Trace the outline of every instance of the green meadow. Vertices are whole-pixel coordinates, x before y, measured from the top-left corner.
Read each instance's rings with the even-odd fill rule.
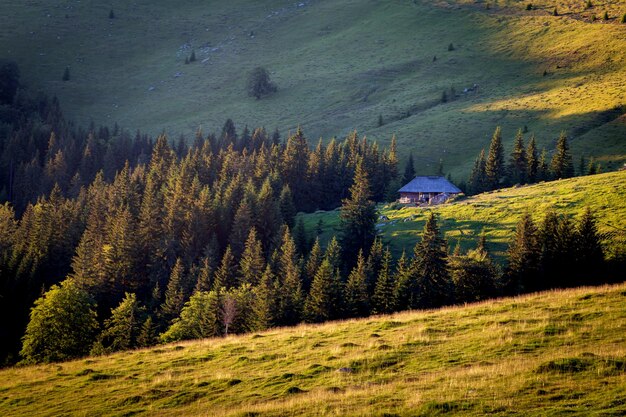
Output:
[[[599,230],[604,236],[604,243],[608,258],[624,256],[626,250],[626,171],[620,171],[499,190],[457,200],[443,205],[419,208],[393,204],[379,206],[379,214],[386,219],[379,219],[377,228],[385,244],[389,245],[394,255],[398,258],[404,249],[410,255],[414,246],[419,240],[428,213],[434,211],[437,215],[442,232],[447,239],[451,251],[459,241],[463,250],[474,248],[480,234],[484,229],[488,248],[497,259],[502,262],[520,216],[529,211],[536,222],[541,222],[549,209],[576,220],[587,206],[594,212]],[[306,229],[311,232],[316,231],[321,220],[321,241],[324,245],[332,236],[340,233],[340,210],[320,211],[310,214],[300,214]]]
[[[25,84],[58,96],[68,116],[80,125],[119,123],[123,128],[157,134],[165,131],[174,138],[183,132],[189,139],[199,127],[205,132],[218,130],[229,116],[239,127],[265,125],[269,131],[279,127],[284,137],[300,124],[313,143],[320,137],[342,136],[353,130],[385,144],[396,133],[401,157],[413,151],[419,173],[434,172],[440,159],[455,179],[465,178],[478,151],[488,145],[490,135],[498,124],[503,128],[505,144],[510,145],[517,129],[524,126],[537,135],[539,145],[551,149],[561,129],[568,131],[575,156],[593,156],[607,168],[614,168],[626,161],[623,81],[626,77],[626,25],[619,22],[626,9],[626,1],[594,1],[591,9],[581,0],[533,1],[534,10],[526,10],[527,1],[398,0],[386,1],[338,0],[266,1],[236,0],[225,2],[155,0],[98,2],[94,0],[49,2],[45,0],[4,0],[0,5],[0,56],[18,61]],[[266,66],[279,89],[277,94],[259,100],[246,96],[246,76],[255,66]],[[198,60],[188,65],[183,62],[194,50]],[[65,83],[61,80],[65,68],[70,67],[71,79]],[[466,94],[462,93],[477,84],[479,88]],[[441,102],[445,90],[450,101]],[[601,19],[606,10],[610,20]],[[112,8],[115,18],[108,18]]]
[[[560,290],[431,311],[418,311],[317,325],[305,325],[242,336],[186,342],[63,363],[0,370],[0,414],[14,416],[120,416],[139,415],[162,416],[412,416],[453,415],[539,416],[554,415],[617,416],[626,414],[626,285]]]

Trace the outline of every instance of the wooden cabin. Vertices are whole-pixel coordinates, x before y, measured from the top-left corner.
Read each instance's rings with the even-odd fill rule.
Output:
[[[417,176],[411,181],[399,190],[400,197],[399,202],[406,204],[440,204],[461,193],[462,191],[443,176]]]

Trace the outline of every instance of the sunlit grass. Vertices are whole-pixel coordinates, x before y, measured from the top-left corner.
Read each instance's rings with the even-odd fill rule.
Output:
[[[410,416],[449,413],[467,415],[508,414],[541,415],[570,412],[587,415],[602,412],[617,415],[626,412],[626,285],[557,291],[424,312],[412,312],[318,325],[305,325],[242,336],[187,342],[57,364],[0,370],[0,413],[7,415],[176,415],[195,416],[374,415],[393,414]]]

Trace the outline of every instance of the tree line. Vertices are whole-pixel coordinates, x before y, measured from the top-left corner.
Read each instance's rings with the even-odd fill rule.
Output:
[[[483,148],[475,161],[470,175],[465,187],[467,194],[475,194],[520,184],[531,184],[544,181],[569,178],[575,175],[574,165],[566,134],[562,131],[556,142],[555,151],[550,159],[545,148],[539,151],[537,147],[535,136],[531,135],[526,146],[524,142],[524,137],[521,128],[516,134],[511,152],[507,162],[500,127],[496,127],[487,154]],[[601,167],[592,158],[588,161],[581,157],[578,175],[591,175],[600,172]]]

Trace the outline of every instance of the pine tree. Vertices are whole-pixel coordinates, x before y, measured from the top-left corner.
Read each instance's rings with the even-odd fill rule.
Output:
[[[349,274],[345,289],[345,293],[346,315],[349,317],[364,317],[368,315],[370,310],[367,282],[366,264],[362,249],[360,250],[357,257],[357,262],[355,266]]]
[[[209,257],[204,256],[200,263],[200,267],[197,278],[194,290],[193,289],[194,294],[196,292],[203,291],[207,292],[211,289],[212,285],[212,281],[213,268]]]
[[[246,239],[249,235],[251,228],[254,227],[253,209],[248,199],[244,197],[239,206],[236,212],[230,234],[229,235],[229,242],[233,255],[236,259],[240,258],[245,246]]]
[[[377,217],[376,206],[370,199],[370,191],[368,178],[363,166],[362,160],[358,160],[355,170],[354,183],[350,189],[350,199],[344,199],[341,209],[341,245],[344,250],[344,259],[349,268],[353,265],[359,250],[365,250],[370,248],[376,236],[376,230],[375,226]]]
[[[397,263],[395,276],[396,276],[395,300],[397,310],[405,310],[411,308],[416,308],[419,295],[419,291],[414,271],[415,272],[406,256],[405,250],[403,251],[401,256]]]
[[[255,300],[253,307],[255,320],[256,320],[254,326],[256,330],[264,330],[275,324],[275,320],[279,317],[277,302],[278,296],[275,279],[270,265],[267,265],[260,282],[258,286],[254,288]]]
[[[574,169],[571,155],[569,151],[569,146],[567,142],[567,135],[562,131],[557,141],[556,150],[551,162],[551,171],[553,178],[558,179],[571,178],[574,174]]]
[[[328,259],[324,259],[319,267],[311,285],[311,289],[305,303],[304,312],[307,321],[312,322],[321,322],[339,317],[341,297],[342,293],[340,283],[341,283],[337,270],[334,270]]]
[[[316,273],[320,266],[323,259],[323,255],[320,243],[319,238],[316,238],[307,259],[304,270],[303,283],[303,291],[308,292],[311,284]]]
[[[513,240],[509,245],[508,254],[508,265],[505,274],[505,291],[511,294],[516,294],[533,288],[537,288],[540,268],[540,262],[541,250],[538,235],[538,231],[529,213],[525,213],[518,222]]]
[[[393,312],[396,306],[395,299],[395,293],[396,285],[394,280],[394,276],[391,270],[391,254],[388,248],[387,248],[384,253],[382,265],[377,278],[373,296],[372,299],[373,311],[378,314],[387,314]]]
[[[141,332],[145,310],[138,302],[134,293],[126,293],[124,298],[118,306],[111,310],[111,317],[104,322],[104,329],[98,338],[98,344],[103,348],[102,353],[107,353],[130,349],[138,346],[137,340]]]
[[[595,218],[590,208],[587,206],[580,220],[578,227],[574,236],[575,241],[574,246],[576,249],[576,261],[577,279],[574,280],[573,284],[599,284],[603,282],[603,273],[605,265],[604,260],[604,253],[601,241],[601,235],[598,231]]]
[[[445,240],[441,237],[434,213],[431,212],[425,224],[421,242],[416,245],[415,254],[415,270],[419,292],[419,300],[418,305],[423,308],[439,307],[453,301],[453,288],[447,267],[447,245]]]
[[[485,165],[486,182],[487,190],[493,190],[499,188],[500,185],[504,178],[505,173],[504,152],[504,148],[502,143],[501,130],[498,125],[493,135]]]
[[[403,184],[407,184],[414,179],[416,174],[414,166],[413,156],[411,152],[405,166],[405,168],[402,180]]]
[[[545,181],[550,179],[550,171],[548,165],[548,160],[547,151],[543,148],[538,162],[537,169],[537,179],[536,177],[537,182]]]
[[[523,141],[523,137],[521,129],[517,133],[514,142],[514,147],[510,157],[509,168],[509,180],[510,184],[522,184],[526,183],[527,177],[527,173],[529,170],[526,152]]]
[[[304,226],[304,221],[301,216],[296,223],[296,226],[294,232],[294,237],[297,249],[299,254],[304,255],[308,252],[309,248],[309,243],[305,227]]]
[[[161,341],[166,342],[212,337],[220,335],[222,331],[220,312],[220,306],[223,295],[218,291],[213,291],[207,292],[201,291],[192,295],[181,311],[180,316],[160,337]]]
[[[288,325],[293,325],[298,323],[301,318],[303,300],[303,296],[301,286],[300,269],[295,245],[288,228],[285,228],[278,257],[278,275],[280,282],[280,290],[278,302],[277,324]]]
[[[527,163],[527,171],[526,175],[529,183],[533,183],[537,181],[538,162],[539,163],[536,144],[535,136],[531,135],[526,151]]]
[[[170,323],[177,317],[178,317],[184,305],[185,300],[185,296],[183,288],[184,276],[185,272],[182,260],[178,258],[171,272],[169,281],[166,288],[164,304],[162,304],[160,313],[162,318],[165,323]]]
[[[470,175],[468,182],[468,189],[471,194],[478,194],[484,192],[487,188],[487,180],[486,176],[485,167],[486,162],[484,149],[482,149],[478,157],[475,161],[474,166]]]
[[[236,285],[237,264],[230,246],[227,246],[222,258],[219,268],[215,271],[214,278],[213,289],[217,291],[221,288],[229,289]]]
[[[239,265],[239,283],[246,283],[253,286],[257,285],[260,281],[265,268],[265,263],[263,255],[263,250],[260,242],[257,237],[256,229],[253,227],[250,232],[246,241],[245,246]]]
[[[285,185],[282,190],[280,196],[279,201],[280,211],[284,222],[288,227],[292,228],[295,223],[295,217],[297,212],[289,185]]]

